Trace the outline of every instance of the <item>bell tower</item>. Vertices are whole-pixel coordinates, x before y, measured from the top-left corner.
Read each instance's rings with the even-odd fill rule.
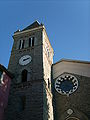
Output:
[[[45,29],[44,25],[41,24],[36,21],[34,23],[24,29],[20,31],[21,30],[16,31],[13,36],[14,41],[11,53],[11,55],[8,67],[8,71],[10,71],[14,76],[11,83],[10,93],[9,97],[8,106],[6,110],[6,120],[53,120],[53,110],[52,101],[51,82],[51,68],[53,61],[53,48],[52,48]]]

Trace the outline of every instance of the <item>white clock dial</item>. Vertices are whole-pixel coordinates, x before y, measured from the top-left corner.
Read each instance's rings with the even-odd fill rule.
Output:
[[[22,65],[26,65],[31,62],[31,58],[32,59],[30,55],[25,55],[19,59],[19,64]]]

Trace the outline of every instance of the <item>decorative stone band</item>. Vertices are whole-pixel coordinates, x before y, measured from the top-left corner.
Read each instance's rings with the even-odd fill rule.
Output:
[[[81,120],[75,117],[70,117],[65,120]]]

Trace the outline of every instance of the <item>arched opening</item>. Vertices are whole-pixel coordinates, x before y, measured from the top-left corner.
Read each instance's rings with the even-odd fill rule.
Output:
[[[65,120],[80,120],[78,118],[74,117],[70,117]]]
[[[27,70],[23,70],[22,73],[22,82],[26,82],[27,80],[27,72],[28,74]]]

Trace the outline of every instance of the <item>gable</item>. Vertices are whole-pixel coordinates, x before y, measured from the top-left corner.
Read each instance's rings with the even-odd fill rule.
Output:
[[[79,61],[73,61],[63,60],[59,62],[58,62],[55,64],[53,64],[53,79],[57,78],[59,75],[65,72],[70,73],[77,74],[78,75],[90,77],[90,63],[88,62],[79,62],[81,61],[77,62]]]
[[[35,22],[28,26],[21,31],[23,31],[35,28],[41,26],[41,24],[37,21],[35,21]]]

